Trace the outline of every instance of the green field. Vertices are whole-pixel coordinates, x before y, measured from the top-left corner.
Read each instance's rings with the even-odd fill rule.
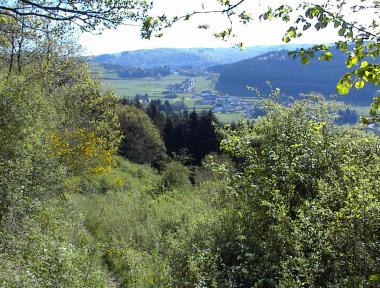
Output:
[[[120,97],[125,98],[134,98],[138,93],[143,94],[147,93],[150,98],[166,100],[163,92],[165,91],[168,85],[180,83],[189,77],[173,74],[158,79],[154,78],[127,79],[119,78],[116,73],[107,71],[101,76],[104,87],[113,91]],[[194,77],[195,83],[193,89],[192,89],[194,93],[180,93],[176,99],[167,99],[173,103],[179,101],[183,101],[188,109],[195,109],[196,111],[200,111],[212,109],[212,105],[202,105],[195,103],[203,98],[199,97],[192,97],[194,94],[199,95],[202,91],[207,90],[218,93],[214,88],[213,82],[205,76]],[[220,121],[224,123],[235,121],[243,118],[242,113],[238,112],[234,113],[217,113],[215,114]],[[248,102],[247,99],[241,99],[245,102]]]
[[[104,87],[112,90],[116,93],[121,97],[129,98],[133,98],[136,94],[141,93],[145,94],[146,93],[152,98],[162,98],[164,97],[163,93],[166,89],[169,84],[173,84],[180,83],[188,77],[172,74],[170,75],[159,79],[151,78],[132,79],[112,78],[103,78]]]
[[[158,78],[147,77],[143,78],[127,79],[118,77],[117,74],[111,71],[102,72],[101,79],[105,88],[112,90],[121,97],[132,98],[139,93],[147,93],[150,97],[155,99],[164,98],[163,92],[166,90],[168,85],[173,84],[178,84],[191,77],[179,75],[174,73],[164,77]],[[214,91],[214,85],[211,80],[204,76],[193,77],[195,80],[195,84],[193,89],[194,93],[199,93],[204,90],[209,90]],[[191,94],[187,93],[182,93],[178,95],[178,99],[185,98],[191,98]],[[194,100],[189,102],[195,102]]]

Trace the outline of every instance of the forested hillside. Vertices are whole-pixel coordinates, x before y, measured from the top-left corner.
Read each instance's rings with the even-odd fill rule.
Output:
[[[211,66],[219,64],[231,63],[263,54],[269,51],[276,51],[285,49],[292,50],[300,47],[296,45],[275,45],[271,46],[259,46],[249,47],[242,50],[238,48],[190,48],[186,49],[170,48],[165,48],[145,50],[129,51],[113,54],[107,54],[90,57],[91,62],[101,64],[111,64],[121,66],[125,66],[141,68],[152,68],[156,67],[167,66],[172,69],[184,68],[185,67],[200,68],[204,69]],[[310,45],[303,45],[303,47],[307,47]]]
[[[270,91],[271,87],[266,84],[268,80],[272,87],[281,89],[282,93],[293,97],[298,98],[301,93],[305,94],[312,92],[320,93],[327,97],[333,95],[337,95],[336,88],[337,83],[342,75],[349,70],[342,64],[346,59],[346,55],[335,49],[334,57],[329,62],[314,60],[305,65],[301,63],[300,58],[293,59],[293,57],[289,56],[287,51],[271,52],[246,60],[231,64],[209,67],[209,71],[220,73],[216,88],[224,93],[232,95],[249,96],[253,96],[256,94],[251,90],[247,89],[247,86],[255,88],[262,92],[267,93]],[[353,89],[349,94],[343,97],[341,95],[338,100],[357,105],[368,106],[376,94],[378,87],[368,84],[365,88],[358,91]]]

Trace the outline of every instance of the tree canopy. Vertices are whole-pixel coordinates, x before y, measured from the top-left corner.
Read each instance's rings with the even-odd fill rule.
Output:
[[[109,1],[99,0],[94,1],[78,0],[74,1],[68,0],[59,1],[55,0],[36,0],[30,1],[26,0],[12,1],[4,0],[0,2],[0,15],[10,17],[17,20],[24,17],[32,17],[55,21],[61,21],[79,26],[82,30],[89,31],[94,30],[100,26],[107,28],[113,28],[123,23],[125,24],[126,20],[137,21],[142,19],[151,5],[147,1],[141,0],[113,0]]]

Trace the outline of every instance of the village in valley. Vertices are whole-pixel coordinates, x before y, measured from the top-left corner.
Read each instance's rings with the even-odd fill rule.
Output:
[[[217,114],[224,114],[239,113],[242,117],[249,118],[254,118],[263,115],[263,111],[256,103],[257,99],[253,97],[240,97],[228,95],[223,95],[213,88],[213,84],[209,86],[210,90],[205,90],[197,91],[197,81],[199,81],[199,77],[192,77],[184,79],[182,82],[167,85],[166,89],[163,93],[164,97],[166,100],[182,98],[183,101],[188,94],[194,104],[194,108],[210,109],[213,112]],[[212,84],[212,75],[208,75],[205,71],[205,76]],[[145,97],[144,100],[150,102],[149,97]]]

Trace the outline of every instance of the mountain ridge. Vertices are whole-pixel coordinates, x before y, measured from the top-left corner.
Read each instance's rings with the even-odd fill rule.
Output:
[[[247,86],[253,87],[257,89],[263,94],[267,94],[271,91],[267,84],[268,80],[274,88],[279,87],[284,95],[297,98],[302,94],[313,92],[321,93],[328,98],[335,98],[336,94],[336,86],[341,76],[350,71],[345,67],[346,55],[338,50],[334,49],[332,51],[334,56],[330,62],[322,61],[318,61],[318,55],[307,64],[302,64],[299,58],[294,59],[288,55],[288,51],[273,51],[252,58],[239,61],[234,63],[214,66],[208,68],[208,72],[213,72],[221,74],[216,84],[216,89],[223,93],[238,96],[252,96],[253,92],[248,90]],[[368,106],[376,94],[377,88],[368,83],[364,89],[357,90],[352,88],[348,96],[339,96],[335,99],[349,103],[362,106]]]
[[[233,63],[242,60],[251,58],[265,53],[270,51],[287,50],[288,51],[303,47],[308,47],[312,46],[308,44],[300,45],[289,44],[287,45],[264,45],[248,47],[244,49],[234,48],[161,48],[126,51],[116,53],[104,54],[89,57],[90,61],[95,64],[111,64],[121,66],[125,66],[141,68],[151,68],[163,66],[167,66],[172,69],[178,69],[186,67],[190,67],[198,69],[203,69],[220,64]]]

